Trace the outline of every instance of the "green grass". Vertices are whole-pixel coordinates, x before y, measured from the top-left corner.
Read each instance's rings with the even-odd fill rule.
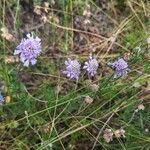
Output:
[[[24,13],[28,13],[24,17],[32,15],[27,10],[23,10],[18,1],[8,1],[6,4],[4,0],[0,2],[0,27],[7,27],[10,33],[16,37],[16,42],[7,41],[4,37],[0,37],[0,90],[3,95],[11,97],[11,101],[0,105],[0,149],[25,150],[82,150],[86,149],[103,150],[150,150],[150,140],[149,133],[145,132],[145,128],[150,130],[150,123],[149,100],[145,100],[145,94],[143,99],[139,98],[143,90],[149,89],[148,85],[150,69],[150,62],[147,55],[148,49],[146,41],[149,31],[149,25],[146,14],[149,15],[148,0],[146,3],[142,0],[138,3],[135,1],[124,1],[115,0],[114,3],[108,0],[106,10],[100,5],[98,0],[85,0],[70,1],[60,0],[50,7],[50,14],[52,18],[46,24],[38,23],[33,18],[29,19],[29,23],[24,22],[22,18]],[[42,40],[43,51],[35,66],[28,68],[23,67],[21,63],[6,63],[5,61],[8,57],[13,55],[14,50],[23,36],[26,24],[27,24],[26,30],[39,36]],[[82,62],[87,59],[92,50],[97,49],[93,54],[97,56],[100,61],[100,68],[95,79],[91,80],[85,75],[81,75],[79,82],[72,81],[63,76],[62,72],[66,58],[74,56],[78,58]],[[118,56],[123,57],[126,52],[131,54],[129,61],[128,61],[131,71],[126,78],[113,79],[113,70],[107,66],[107,62],[113,62]],[[125,138],[113,138],[112,142],[108,143],[104,140],[103,136],[105,128],[109,128],[114,131],[122,127],[125,129]],[[90,19],[92,25],[86,27],[83,34],[83,11],[87,8],[87,4],[90,5],[93,15]],[[117,23],[112,25],[112,32],[101,36],[105,39],[97,38],[102,33],[97,33],[92,27],[99,29],[99,27],[106,32],[110,32],[106,26],[101,26],[102,22],[108,24],[113,20]],[[104,12],[110,20],[110,22],[102,19],[98,22],[93,18],[97,15],[96,11]],[[116,35],[116,42],[110,49],[110,52],[106,52],[109,48],[107,41],[107,37],[111,37],[112,35]],[[75,30],[74,22],[76,18],[81,18],[81,28]],[[89,96],[95,100],[91,104],[87,104],[84,100],[85,96]],[[141,102],[146,106],[144,110],[135,111]],[[77,36],[80,36],[78,50],[76,51],[76,46],[74,41]],[[94,84],[98,85],[98,90],[94,91],[90,88]],[[35,0],[34,5],[41,5],[41,0]],[[11,11],[14,21],[8,19]],[[135,87],[135,83],[139,83],[141,87]],[[125,13],[121,13],[125,5]],[[55,22],[56,16],[60,22]],[[108,75],[103,74],[108,71]],[[101,42],[107,44],[101,45]],[[93,44],[92,48],[88,47]],[[107,9],[108,5],[111,9]],[[139,21],[141,20],[143,25]]]

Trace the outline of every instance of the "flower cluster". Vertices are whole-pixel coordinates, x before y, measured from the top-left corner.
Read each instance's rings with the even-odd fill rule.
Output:
[[[33,35],[29,34],[27,34],[27,38],[22,39],[21,43],[18,45],[14,53],[14,55],[20,54],[20,59],[22,63],[23,61],[23,65],[28,67],[30,65],[28,64],[35,65],[37,61],[37,58],[40,54],[42,50],[41,45],[41,39],[40,39],[37,37],[34,38]]]
[[[31,65],[35,65],[37,61],[37,57],[41,54],[42,50],[41,43],[41,39],[36,36],[35,38],[32,34],[27,34],[26,38],[22,39],[22,40],[18,46],[17,46],[15,51],[14,54],[15,55],[19,54],[20,58],[20,60],[23,64],[23,65],[28,67],[31,63]],[[73,59],[68,58],[65,62],[66,69],[63,72],[68,78],[78,80],[81,72],[81,64],[75,59],[71,60]],[[129,71],[128,65],[126,61],[122,58],[119,58],[119,59],[112,63],[107,64],[112,67],[115,71],[115,73],[114,78],[123,77],[127,75]],[[97,72],[99,65],[98,61],[94,57],[90,56],[88,61],[85,62],[83,68],[87,72],[89,77],[94,77],[97,73]]]
[[[65,75],[71,79],[75,79],[78,80],[80,75],[81,65],[77,60],[71,60],[69,57],[67,61],[65,61],[66,69],[66,70],[62,72],[65,74],[67,74]],[[92,77],[96,75],[99,64],[98,66],[98,60],[97,62],[96,58],[94,58],[90,57],[88,61],[84,63],[86,64],[83,66],[83,69],[87,69],[86,70],[88,74],[88,75]]]
[[[103,137],[108,144],[110,142],[113,141],[113,133],[111,129],[106,128],[104,132],[104,133]]]
[[[121,138],[121,137],[125,138],[125,130],[122,128],[115,130],[113,134],[113,131],[110,129],[106,128],[104,131],[103,137],[106,142],[108,143],[112,141],[113,141],[113,137],[115,136],[117,138]]]
[[[121,58],[117,60],[113,63],[108,64],[115,70],[115,73],[114,78],[123,77],[127,75],[129,71],[128,65],[126,61],[122,58]]]

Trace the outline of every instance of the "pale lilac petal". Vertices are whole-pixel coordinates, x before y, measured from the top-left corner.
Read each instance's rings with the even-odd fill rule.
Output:
[[[27,67],[29,66],[29,60],[26,60],[23,65]]]
[[[22,52],[20,51],[22,50],[15,50],[14,53],[14,55],[16,55]]]
[[[21,63],[22,61],[24,63],[26,59],[22,53],[20,56]]]

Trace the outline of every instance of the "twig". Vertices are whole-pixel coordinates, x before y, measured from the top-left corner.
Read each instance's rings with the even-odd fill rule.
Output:
[[[114,115],[115,113],[114,111],[109,118],[107,120],[99,132],[96,138],[96,141],[95,141],[91,150],[95,150],[94,149],[99,138],[103,130],[106,126],[107,124]]]

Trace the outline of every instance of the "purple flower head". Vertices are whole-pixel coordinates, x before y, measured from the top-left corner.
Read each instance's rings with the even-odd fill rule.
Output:
[[[4,102],[4,98],[0,93],[0,103],[3,103]]]
[[[28,68],[29,64],[34,65],[36,64],[37,60],[37,58],[40,54],[42,50],[41,45],[41,39],[40,39],[37,37],[34,38],[33,35],[29,34],[27,34],[27,38],[22,39],[21,43],[18,45],[14,53],[14,55],[20,54],[20,59],[22,63],[23,61],[24,66],[27,66]]]
[[[67,77],[71,79],[75,79],[78,80],[79,78],[81,65],[80,64],[77,60],[71,60],[69,57],[67,61],[65,61],[66,68],[65,72],[64,70],[63,72]]]
[[[97,58],[93,58],[90,56],[89,60],[87,62],[86,61],[84,66],[83,69],[87,69],[86,70],[90,76],[95,76],[97,72],[98,67],[99,65],[97,60],[95,59]]]
[[[115,71],[115,73],[114,78],[123,77],[127,75],[129,71],[128,65],[126,61],[122,58],[119,59],[115,61],[115,62],[110,64],[111,66]]]

